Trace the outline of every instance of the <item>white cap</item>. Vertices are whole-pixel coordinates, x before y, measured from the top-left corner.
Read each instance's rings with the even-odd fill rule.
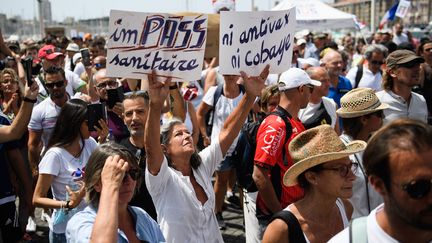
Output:
[[[79,52],[79,47],[78,45],[74,43],[70,43],[69,45],[68,43],[68,47],[67,45],[66,51]]]
[[[296,44],[299,46],[303,44],[306,44],[307,43],[305,39],[301,38],[297,40]]]
[[[319,61],[317,59],[310,57],[308,58],[298,58],[297,60],[301,65],[299,66],[304,67],[303,65],[307,64],[313,67],[319,67],[320,65]]]
[[[282,73],[279,79],[278,86],[279,91],[283,91],[294,88],[301,87],[299,86],[310,84],[314,86],[321,86],[321,82],[316,80],[311,79],[305,71],[301,69],[297,68],[290,68],[290,69]]]
[[[76,64],[77,61],[82,58],[81,53],[77,52],[79,53],[75,53],[73,56],[72,61],[73,64]]]

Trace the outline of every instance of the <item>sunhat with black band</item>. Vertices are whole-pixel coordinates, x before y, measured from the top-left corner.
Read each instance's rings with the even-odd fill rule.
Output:
[[[346,145],[342,142],[337,134],[331,126],[326,124],[327,125],[322,125],[306,130],[295,137],[289,144],[289,151],[294,163],[284,175],[283,182],[285,186],[293,186],[298,184],[297,177],[308,169],[320,164],[342,158],[361,151],[366,148],[366,142],[358,140],[354,140]]]
[[[340,101],[341,107],[336,111],[339,117],[346,118],[352,118],[361,116],[373,113],[377,111],[383,110],[388,108],[390,105],[383,103],[382,104],[376,95],[373,89],[367,88],[357,88],[352,90],[351,90],[342,97]]]

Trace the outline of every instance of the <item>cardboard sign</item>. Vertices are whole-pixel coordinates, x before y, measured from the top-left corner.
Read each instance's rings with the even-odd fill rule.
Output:
[[[218,57],[219,53],[219,28],[220,18],[219,14],[207,14],[208,18],[207,31],[207,37],[205,51],[205,58],[209,58]],[[178,13],[175,13],[175,14],[187,16],[194,15],[199,15],[202,13],[190,12],[182,12]]]
[[[396,11],[395,15],[401,18],[404,18],[407,14],[410,8],[410,1],[402,0],[400,0]]]
[[[165,77],[172,77],[173,81],[189,81],[201,79],[201,74],[205,49],[207,32],[207,15],[186,16],[157,13],[146,13],[112,10],[111,9],[109,23],[109,33],[107,63],[107,76],[112,77],[135,78],[142,78],[149,74],[155,69],[158,76]]]
[[[259,75],[262,69],[268,64],[270,64],[270,73],[281,73],[290,68],[291,64],[295,27],[296,22],[295,13],[295,8],[281,11],[245,12],[233,12],[227,11],[221,12],[220,25],[219,55],[220,71],[222,74],[239,75],[240,71],[244,71],[250,75],[254,76]]]

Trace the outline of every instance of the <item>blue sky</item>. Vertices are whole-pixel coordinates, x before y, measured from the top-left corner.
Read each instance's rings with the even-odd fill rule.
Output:
[[[145,12],[164,12],[189,11],[211,13],[212,9],[211,0],[51,0],[52,14],[54,20],[61,21],[66,17],[75,17],[75,19],[90,18],[108,16],[110,9],[127,10]],[[37,13],[37,4],[36,0],[2,0],[0,7],[0,13],[5,13],[9,17],[16,15],[20,15],[25,19],[32,19]],[[269,10],[276,0],[237,0],[236,10],[241,11],[250,11],[253,2],[257,6],[259,10]]]

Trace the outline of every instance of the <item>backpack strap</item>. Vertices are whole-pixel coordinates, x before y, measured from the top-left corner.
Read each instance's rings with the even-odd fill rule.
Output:
[[[282,153],[283,162],[286,167],[288,164],[288,162],[285,155],[286,155],[286,144],[290,138],[292,134],[292,127],[291,123],[289,119],[293,117],[286,111],[286,110],[279,106],[274,111],[269,114],[272,114],[281,117],[285,124],[286,132],[286,134],[283,146]]]
[[[357,68],[358,68],[356,73],[355,80],[355,87],[354,85],[353,89],[358,87],[358,86],[363,74],[363,65],[358,65]]]
[[[276,219],[282,219],[288,226],[288,236],[289,242],[302,243],[306,243],[306,240],[300,225],[297,219],[292,212],[291,212],[287,210],[282,210],[275,214],[274,214],[269,223]]]
[[[349,229],[349,237],[350,243],[366,243],[368,242],[367,233],[367,216],[366,216],[354,219],[350,222]]]

